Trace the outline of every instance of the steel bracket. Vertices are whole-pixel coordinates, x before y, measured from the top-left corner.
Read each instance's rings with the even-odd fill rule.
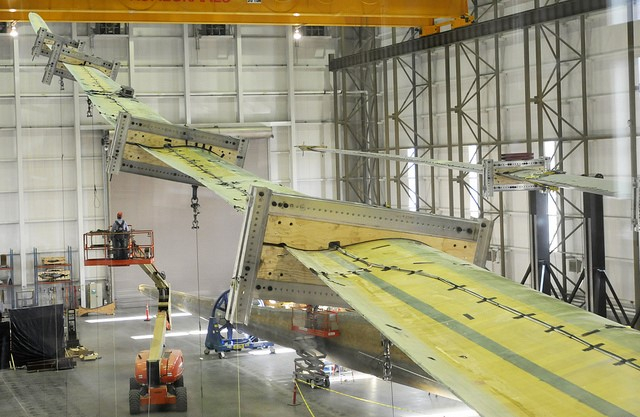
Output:
[[[232,151],[237,153],[233,162],[239,166],[243,165],[247,148],[246,140],[204,131],[198,129],[135,117],[128,113],[122,111],[118,116],[113,139],[110,143],[107,153],[107,174],[115,174],[121,171],[194,184],[198,184],[194,179],[166,166],[144,164],[136,160],[128,160],[125,155],[125,145],[130,144],[137,144],[154,147],[182,145],[187,146],[195,146],[204,148],[213,147],[220,149]]]
[[[265,298],[311,304],[343,306],[345,301],[324,286],[275,279],[269,280],[259,273],[262,263],[262,255],[265,238],[269,235],[270,245],[287,245],[288,237],[278,240],[272,229],[268,230],[269,224],[275,224],[276,219],[289,218],[293,222],[299,220],[309,225],[307,232],[312,233],[312,228],[338,224],[412,235],[425,235],[477,243],[473,262],[484,267],[491,234],[491,222],[484,219],[460,219],[371,206],[357,203],[328,200],[304,196],[278,193],[263,187],[252,187],[249,199],[231,287],[230,302],[226,319],[233,323],[248,323],[254,298]],[[331,242],[320,239],[308,239],[305,248],[309,250],[327,249]],[[273,216],[273,223],[268,219]]]
[[[550,170],[550,158],[544,157],[545,158],[529,159],[531,160],[497,161],[488,159],[483,161],[483,167],[484,183],[483,196],[487,198],[492,197],[495,192],[530,190],[544,190],[545,188],[528,182],[511,179],[506,179],[498,174],[507,174],[511,171],[515,171],[524,169],[537,171],[541,174]]]
[[[235,271],[230,290],[229,300],[230,300],[225,318],[232,323],[241,323],[248,324],[249,320],[260,261],[269,212],[269,202],[271,201],[272,191],[266,188],[253,187],[249,199],[235,267]]]
[[[32,48],[32,57],[41,56],[47,56],[49,60],[46,66],[42,81],[43,83],[50,84],[53,77],[58,76],[71,80],[75,80],[72,74],[65,68],[64,64],[66,63],[91,67],[96,69],[102,72],[114,80],[116,79],[120,65],[119,63],[110,61],[82,52],[84,46],[84,42],[77,41],[48,32],[45,28],[39,28],[35,42]]]
[[[350,308],[350,305],[343,300],[340,296],[318,279],[318,285],[289,282],[266,280],[258,278],[255,283],[254,298],[272,300],[286,301],[303,304],[322,305],[329,305],[333,307],[337,307]]]

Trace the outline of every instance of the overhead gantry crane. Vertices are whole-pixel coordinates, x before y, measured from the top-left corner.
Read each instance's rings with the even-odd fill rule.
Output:
[[[24,0],[17,2],[10,0],[0,0],[0,21],[27,21],[29,12],[37,12],[48,21],[79,22],[156,23],[219,24],[243,24],[309,26],[396,27],[421,27],[423,35],[437,33],[442,25],[449,25],[453,28],[470,24],[472,19],[468,12],[468,0],[401,0],[387,1],[355,0],[326,0],[322,1],[302,0],[167,0],[150,1],[146,0],[124,0],[109,2],[93,0]]]
[[[104,231],[89,232],[84,235],[85,266],[120,266],[139,265],[154,283],[158,291],[158,307],[150,349],[139,352],[136,356],[134,376],[130,378],[129,401],[130,414],[138,414],[143,406],[175,404],[177,411],[187,411],[187,393],[183,378],[184,362],[182,351],[177,349],[165,349],[165,332],[171,329],[171,299],[170,286],[164,273],[159,271],[153,262],[153,232],[149,230],[126,232],[128,239],[126,258],[113,260],[112,255],[114,251],[110,244],[115,233]],[[139,245],[136,241],[136,236],[148,239],[147,243]]]

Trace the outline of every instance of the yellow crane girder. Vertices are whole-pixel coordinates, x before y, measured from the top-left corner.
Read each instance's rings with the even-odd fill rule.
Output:
[[[434,27],[434,19],[449,19],[454,27],[469,23],[467,0],[276,0],[0,0],[0,21],[28,21],[28,12],[36,12],[48,21],[71,22],[161,23],[214,24],[247,24],[309,26],[376,26],[399,27]]]

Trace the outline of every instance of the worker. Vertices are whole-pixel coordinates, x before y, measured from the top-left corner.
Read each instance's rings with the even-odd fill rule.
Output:
[[[117,214],[117,218],[114,222],[111,230],[112,234],[112,238],[114,253],[114,259],[128,259],[129,230],[129,226],[123,218],[123,214],[120,210]]]

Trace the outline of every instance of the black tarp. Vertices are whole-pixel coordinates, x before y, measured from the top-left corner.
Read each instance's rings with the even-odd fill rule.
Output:
[[[7,321],[3,322],[0,322],[0,369],[9,369],[10,353],[10,323]]]
[[[65,356],[64,324],[63,317],[63,304],[14,309],[9,310],[11,329],[11,352],[16,366],[23,366],[30,362],[61,358]]]

